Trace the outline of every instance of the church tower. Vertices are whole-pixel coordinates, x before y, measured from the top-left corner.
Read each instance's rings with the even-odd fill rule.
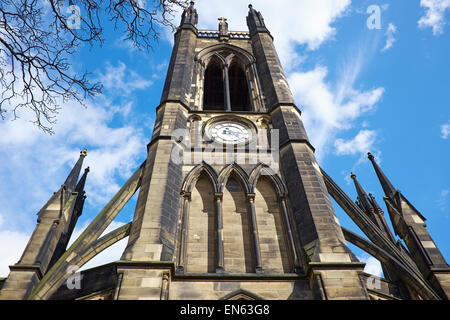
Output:
[[[218,299],[237,294],[246,294],[268,299],[307,298],[321,297],[326,287],[328,298],[348,298],[363,299],[367,297],[359,276],[364,267],[348,249],[311,146],[302,123],[300,110],[296,106],[268,29],[261,14],[250,5],[247,20],[249,32],[229,32],[226,18],[219,18],[218,30],[197,30],[197,11],[191,6],[184,13],[176,37],[152,139],[150,143],[135,215],[130,231],[129,242],[121,260],[143,263],[145,268],[120,267],[122,278],[118,299],[136,299],[144,295],[155,298],[160,296],[160,284],[171,271],[160,267],[161,263],[173,261],[176,277],[186,281],[171,281],[168,290],[169,299]]]
[[[301,112],[295,102],[273,43],[273,38],[261,14],[250,5],[247,18],[248,31],[229,31],[226,18],[218,18],[218,30],[201,30],[197,29],[198,15],[193,2],[182,14],[181,23],[174,36],[175,41],[151,140],[147,147],[147,159],[72,245],[55,255],[45,267],[20,298],[41,299],[352,299],[447,299],[450,292],[450,269],[424,228],[423,218],[400,193],[389,187],[387,191],[389,214],[397,223],[394,227],[406,244],[407,248],[392,234],[380,208],[371,194],[367,196],[353,174],[359,201],[354,203],[319,166],[303,124]],[[81,272],[79,289],[69,288],[67,268],[74,265],[81,266],[102,250],[126,237],[129,241],[119,261]],[[385,278],[380,278],[364,273],[364,266],[349,249],[347,240],[382,261]],[[133,221],[103,236],[103,232],[136,191],[138,195]],[[341,227],[332,204],[330,195],[358,225],[369,240]],[[1,292],[6,291],[11,280],[7,279]],[[384,177],[374,161],[379,177]]]

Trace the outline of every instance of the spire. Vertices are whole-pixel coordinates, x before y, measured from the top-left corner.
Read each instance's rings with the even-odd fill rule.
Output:
[[[74,210],[75,219],[81,215],[86,197],[84,189],[87,177],[88,172],[89,173],[90,169],[88,166],[85,170],[76,187],[75,190],[78,194],[77,196],[75,205]],[[71,227],[70,232],[74,231],[73,230],[74,225],[76,222],[76,220],[73,221],[75,222],[71,222]]]
[[[368,156],[369,160],[371,161],[384,191],[386,196],[391,198],[395,195],[396,190],[378,165],[375,161],[373,156],[369,151]]]
[[[249,12],[247,18],[247,24],[251,35],[258,32],[265,32],[269,33],[269,32],[265,25],[264,19],[261,14],[261,13],[255,10],[251,4],[249,4]]]
[[[77,185],[76,186],[75,191],[79,193],[83,192],[84,190],[85,185],[87,176],[88,172],[89,174],[90,169],[88,166],[84,171],[84,172]]]
[[[82,213],[84,204],[86,198],[84,190],[85,185],[88,172],[91,170],[87,167],[84,171],[82,176],[76,186],[75,189],[76,194],[72,194],[71,196],[76,196],[75,204],[72,210],[73,211],[69,211],[67,225],[66,229],[62,232],[52,257],[49,264],[48,268],[51,268],[54,264],[62,255],[66,251],[69,241],[79,217]],[[86,155],[86,152],[83,153]]]
[[[351,173],[351,178],[353,179],[358,196],[358,199],[361,205],[365,210],[367,212],[374,209],[366,193],[356,178],[356,175],[353,173]]]
[[[185,9],[182,15],[182,17],[180,25],[181,27],[186,26],[191,26],[195,28],[196,28],[198,21],[198,15],[196,10],[194,7],[194,1],[190,1],[190,6]]]
[[[72,191],[75,189],[79,176],[84,158],[87,156],[87,151],[88,150],[84,149],[80,152],[80,156],[78,160],[69,175],[64,183],[64,184],[67,189],[68,190]]]

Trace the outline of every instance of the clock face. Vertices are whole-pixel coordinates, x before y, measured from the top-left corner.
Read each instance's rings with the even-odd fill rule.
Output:
[[[217,123],[212,124],[209,130],[209,134],[215,141],[226,144],[239,144],[247,142],[251,136],[251,131],[248,127],[243,124],[235,122],[227,121],[215,122]]]

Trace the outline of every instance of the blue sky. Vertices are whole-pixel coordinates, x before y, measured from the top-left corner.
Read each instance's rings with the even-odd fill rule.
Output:
[[[377,1],[324,0],[320,1],[298,0],[280,1],[254,0],[253,6],[261,12],[272,35],[290,84],[321,167],[355,200],[356,193],[349,177],[352,170],[367,192],[372,192],[382,205],[383,193],[366,154],[371,151],[391,181],[426,217],[428,230],[446,258],[450,261],[450,174],[449,170],[450,146],[450,24],[450,0],[413,0]],[[86,102],[86,109],[73,102],[64,102],[52,137],[44,134],[27,121],[28,115],[24,112],[20,120],[0,122],[0,158],[3,164],[0,169],[0,276],[7,276],[9,264],[17,262],[36,223],[36,214],[50,196],[63,182],[83,147],[89,148],[85,164],[91,168],[86,189],[88,198],[76,230],[77,234],[89,223],[146,157],[146,145],[150,139],[171,52],[173,35],[170,30],[161,30],[162,37],[151,52],[141,52],[123,39],[120,30],[106,29],[106,42],[102,48],[82,48],[72,60],[74,71],[91,71],[93,79],[101,80],[104,85],[104,94]],[[245,19],[248,4],[239,0],[223,1],[198,0],[199,29],[217,29],[217,17],[227,17],[230,30],[247,30]],[[97,258],[91,265],[117,260],[126,242],[122,241]],[[381,13],[381,29],[369,29],[367,7],[377,5]],[[115,221],[112,228],[132,220],[135,202],[131,201]],[[357,230],[352,221],[336,206],[337,214],[342,225],[352,230]],[[359,250],[354,252],[366,262],[373,273],[380,273],[377,265]]]

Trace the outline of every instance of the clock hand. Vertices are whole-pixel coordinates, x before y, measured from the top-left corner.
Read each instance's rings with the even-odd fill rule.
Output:
[[[223,134],[227,134],[232,135],[236,137],[239,137],[241,133],[239,132],[235,132],[231,130],[228,128],[226,128],[223,132]]]

